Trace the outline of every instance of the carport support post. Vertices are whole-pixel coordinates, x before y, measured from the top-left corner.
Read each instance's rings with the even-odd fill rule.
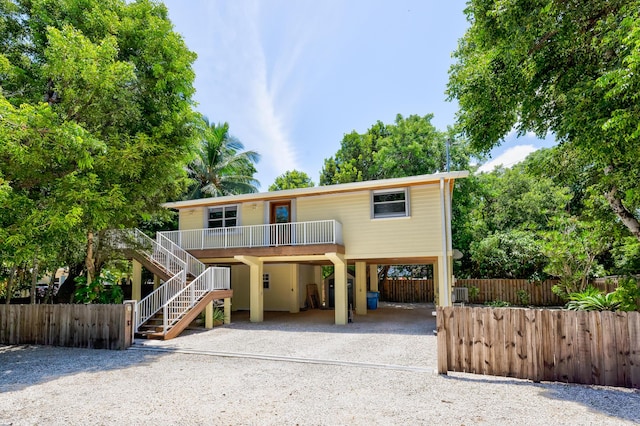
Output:
[[[379,291],[378,288],[378,265],[369,265],[369,273],[370,287],[370,291],[375,292]]]
[[[437,277],[438,289],[438,306],[451,306],[451,300],[450,295],[452,290],[450,284],[450,278],[447,273],[448,271],[447,263],[448,261],[447,257],[443,256],[439,256],[438,259],[437,264],[434,264],[434,277]]]
[[[300,309],[300,297],[299,268],[299,264],[290,264],[290,280],[291,285],[290,300],[290,313],[299,313]]]
[[[132,267],[132,293],[131,297],[133,300],[140,301],[141,299],[142,272],[142,264],[134,259]]]
[[[334,275],[335,305],[335,325],[346,325],[348,322],[348,309],[347,280],[347,267],[344,255],[339,253],[326,253],[327,258],[334,264]]]
[[[213,301],[212,301],[206,305],[205,310],[205,328],[207,329],[211,329],[214,327],[213,318],[213,309],[214,311]]]
[[[367,315],[367,297],[366,262],[360,262],[356,261],[355,264],[355,310],[356,314],[361,315]]]
[[[235,256],[235,258],[250,267],[250,322],[262,322],[264,313],[263,310],[263,261],[257,257],[251,256]]]
[[[325,304],[326,307],[328,307],[328,300],[325,300],[326,292],[325,294],[326,289],[324,287],[324,281],[322,275],[322,267],[317,265],[313,267],[314,277],[314,283],[316,283],[319,289],[321,301],[320,302]]]
[[[226,298],[223,300],[224,320],[224,324],[230,324],[231,322],[231,298]]]

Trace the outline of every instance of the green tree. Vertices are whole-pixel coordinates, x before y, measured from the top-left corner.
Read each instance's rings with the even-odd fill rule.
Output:
[[[637,101],[640,85],[640,2],[627,0],[575,2],[554,0],[505,2],[494,0],[471,0],[465,11],[471,25],[454,54],[457,62],[451,67],[447,93],[451,99],[457,99],[460,106],[458,122],[473,146],[486,152],[496,145],[514,128],[521,134],[531,131],[542,137],[552,131],[563,148],[572,153],[573,161],[594,172],[594,188],[604,195],[611,209],[635,237],[640,239],[640,188],[637,184],[640,177],[637,155],[640,150],[640,105]]]
[[[258,191],[259,182],[253,176],[256,172],[254,164],[258,162],[260,157],[256,151],[242,151],[245,146],[237,139],[230,135],[228,123],[219,124],[211,123],[204,116],[201,137],[201,144],[196,157],[189,165],[187,171],[189,176],[194,182],[189,190],[188,198],[193,199],[245,193],[254,193]]]
[[[304,172],[296,170],[292,170],[284,173],[276,178],[273,184],[269,187],[269,191],[276,191],[283,190],[300,188],[313,187],[314,184],[310,177]]]
[[[10,254],[11,264],[36,263],[53,256],[76,271],[73,254],[64,260],[65,252],[56,241],[83,246],[84,270],[90,283],[106,260],[102,251],[104,230],[135,224],[161,210],[160,203],[181,193],[187,183],[184,168],[194,144],[193,73],[191,66],[196,57],[173,30],[165,6],[146,0],[128,2],[117,0],[76,2],[61,0],[7,0],[0,2],[0,50],[4,55],[0,61],[1,115],[0,177],[10,187],[1,201],[3,227],[7,235],[0,244],[0,250]]]
[[[587,287],[589,278],[599,271],[597,257],[611,246],[611,236],[600,222],[589,222],[581,221],[574,217],[568,218],[557,218],[553,221],[555,229],[543,233],[545,243],[543,249],[549,260],[548,264],[545,270],[548,274],[558,277],[560,281],[559,285],[554,288],[554,292],[565,298],[572,293],[584,291]]]
[[[320,184],[324,185],[426,174],[446,170],[446,158],[447,140],[450,144],[451,158],[451,170],[468,169],[470,153],[464,140],[455,140],[453,130],[449,129],[445,132],[439,131],[431,124],[432,114],[424,116],[412,115],[406,118],[398,113],[394,123],[388,125],[379,121],[361,135],[354,131],[344,136],[339,150],[333,157],[326,159],[321,173]]]

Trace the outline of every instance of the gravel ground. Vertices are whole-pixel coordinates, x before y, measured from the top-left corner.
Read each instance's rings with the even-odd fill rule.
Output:
[[[584,424],[640,424],[640,392],[626,389],[532,382],[521,380],[456,373],[440,376],[436,374],[436,339],[432,332],[435,325],[429,305],[392,306],[383,303],[380,309],[355,318],[355,322],[346,326],[332,326],[332,311],[312,311],[293,316],[267,312],[264,324],[250,324],[245,313],[234,315],[232,324],[209,330],[189,330],[180,337],[166,342],[138,340],[131,349],[124,351],[89,350],[35,346],[0,346],[0,425],[152,425],[178,424],[269,425],[434,424]]]

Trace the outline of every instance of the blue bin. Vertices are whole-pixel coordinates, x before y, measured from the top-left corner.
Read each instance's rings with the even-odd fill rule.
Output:
[[[378,306],[378,297],[379,293],[377,292],[367,292],[367,309],[370,310],[376,310]]]

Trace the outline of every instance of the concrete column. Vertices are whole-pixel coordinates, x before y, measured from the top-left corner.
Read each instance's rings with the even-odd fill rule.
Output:
[[[328,300],[325,300],[325,294],[324,281],[322,277],[322,267],[320,266],[315,266],[313,267],[314,277],[314,283],[316,283],[318,287],[319,293],[320,293],[321,303],[323,303],[326,308],[328,305]]]
[[[335,325],[346,325],[348,322],[348,305],[347,282],[347,266],[344,255],[339,253],[327,253],[326,256],[334,265],[334,275],[335,305]]]
[[[224,311],[224,324],[230,324],[231,322],[231,298],[225,298],[223,307]]]
[[[451,284],[451,277],[446,275],[449,269],[447,266],[448,258],[444,256],[439,256],[438,259],[437,264],[434,264],[434,282],[437,278],[438,300],[438,306],[451,306],[451,298],[450,296],[452,291]]]
[[[210,329],[214,327],[213,315],[214,307],[213,301],[211,301],[205,308],[205,327],[206,329]]]
[[[370,291],[375,292],[379,291],[378,286],[378,266],[376,265],[369,265],[369,269]]]
[[[290,264],[290,281],[291,285],[290,298],[290,313],[298,313],[300,310],[300,295],[299,268],[299,264]]]
[[[235,256],[236,259],[242,262],[250,267],[250,322],[262,322],[264,318],[264,312],[263,301],[264,297],[263,286],[263,261],[257,257],[251,256]]]
[[[367,291],[366,268],[366,262],[355,262],[355,296],[354,294],[355,310],[356,314],[361,315],[367,315]]]
[[[133,300],[140,301],[142,297],[141,298],[142,275],[142,264],[135,260],[132,260],[133,264],[132,277],[132,293],[131,297]]]

